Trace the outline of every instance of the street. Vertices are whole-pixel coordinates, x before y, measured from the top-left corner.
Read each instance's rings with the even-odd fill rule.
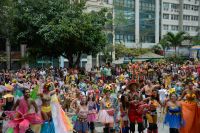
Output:
[[[158,125],[159,128],[158,133],[169,133],[169,128],[167,126],[163,126],[162,122],[161,124],[160,122]],[[101,124],[97,123],[96,124],[96,133],[103,133],[103,128]],[[146,129],[144,133],[148,132],[146,131]],[[137,131],[137,127],[136,126],[136,131]],[[135,132],[137,133],[139,132]]]

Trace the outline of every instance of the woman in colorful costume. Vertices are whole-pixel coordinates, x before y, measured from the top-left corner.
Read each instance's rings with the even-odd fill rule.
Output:
[[[129,122],[128,113],[128,97],[126,95],[122,95],[120,99],[120,121],[121,133],[128,133],[129,131],[128,120]]]
[[[53,83],[49,81],[44,85],[43,92],[44,93],[40,94],[42,102],[41,110],[41,114],[44,122],[41,129],[41,133],[47,133],[45,132],[51,133],[55,133],[55,130],[53,121],[52,116],[52,112],[50,104],[51,100],[51,96],[53,93],[52,94],[53,90],[53,85],[52,87]],[[48,80],[50,80],[49,78]]]
[[[147,132],[148,133],[158,133],[157,118],[157,109],[159,105],[160,107],[159,103],[159,99],[158,94],[156,90],[153,90],[152,92],[152,96],[150,97],[149,104],[149,110],[146,115],[147,121],[148,119],[149,126]]]
[[[170,96],[170,101],[167,102],[166,107],[166,114],[164,122],[164,124],[168,125],[170,127],[169,131],[171,132],[169,133],[179,133],[179,129],[183,126],[182,111],[182,109],[180,104],[181,103],[177,101],[177,97],[178,98],[176,94],[175,93],[171,93]]]
[[[6,111],[5,113],[8,117],[12,119],[13,120],[9,121],[7,126],[14,129],[14,133],[22,133],[29,132],[27,131],[32,129],[30,129],[30,125],[35,124],[42,124],[43,121],[42,120],[40,116],[34,113],[29,113],[31,105],[35,108],[35,111],[37,114],[38,110],[36,103],[33,101],[29,100],[30,96],[30,90],[28,89],[24,89],[23,91],[24,97],[20,98],[22,99],[17,100],[13,108],[15,110],[17,107],[17,110],[16,111]]]
[[[101,101],[101,110],[99,112],[99,120],[103,125],[104,123],[105,128],[104,126],[104,133],[109,133],[107,132],[113,133],[116,131],[113,129],[114,125],[114,115],[115,111],[113,107],[114,106],[113,103],[114,103],[112,97],[110,95],[113,91],[111,87],[111,85],[106,85],[103,91],[105,95],[105,96]]]
[[[189,87],[183,91],[181,98],[182,100],[185,96],[186,100],[181,102],[183,113],[183,118],[185,122],[184,128],[183,126],[180,131],[182,133],[199,133],[200,129],[200,119],[199,121],[200,115],[200,110],[197,104],[197,90],[195,89],[192,81],[189,81],[185,83],[188,84]]]
[[[85,96],[84,96],[81,101],[80,106],[77,107],[76,113],[78,117],[75,123],[74,128],[78,133],[88,133],[88,119],[87,119],[89,111],[88,112],[87,100]]]
[[[91,132],[91,133],[95,133],[94,132],[95,127],[94,122],[96,122],[97,118],[97,106],[95,100],[95,96],[94,98],[93,94],[89,94],[87,104],[89,113],[88,111],[88,115],[87,118],[88,122]]]
[[[41,111],[42,117],[44,121],[43,125],[42,126],[41,133],[59,133],[64,132],[66,133],[70,131],[68,130],[72,130],[72,126],[70,121],[68,117],[65,114],[65,113],[62,108],[58,100],[56,93],[57,90],[54,89],[54,84],[51,82],[47,82],[44,87],[43,94],[41,94],[42,104]],[[55,129],[56,127],[56,131]]]

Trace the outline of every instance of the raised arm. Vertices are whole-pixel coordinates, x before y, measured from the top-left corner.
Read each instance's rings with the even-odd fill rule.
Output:
[[[19,98],[14,105],[12,109],[12,110],[16,110],[17,106],[18,106],[20,101],[19,102]]]
[[[31,101],[31,103],[35,109],[35,112],[38,113],[38,109],[37,105],[35,101]]]

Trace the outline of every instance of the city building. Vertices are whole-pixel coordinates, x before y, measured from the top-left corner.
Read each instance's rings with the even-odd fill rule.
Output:
[[[159,13],[160,1],[158,0],[115,0],[113,1],[114,11],[114,15],[115,35],[115,42],[118,43],[122,43],[131,48],[147,48],[151,47],[159,42]]]
[[[198,0],[161,0],[161,21],[160,23],[161,27],[160,32],[161,30],[161,37],[163,37],[167,32],[171,32],[176,33],[180,31],[183,31],[189,33],[190,36],[195,36],[199,33],[200,29],[200,1]]]
[[[0,37],[0,70],[5,69],[3,70],[7,69],[11,69],[14,70],[19,69],[23,66],[22,61],[23,57],[25,56],[26,46],[27,45],[23,45],[23,44],[19,46],[11,46],[8,39],[6,39],[2,37]]]

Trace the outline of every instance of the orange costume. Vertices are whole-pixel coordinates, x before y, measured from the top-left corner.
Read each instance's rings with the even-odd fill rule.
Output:
[[[186,98],[187,100],[182,102],[182,106],[183,118],[185,122],[185,125],[181,128],[180,133],[199,133],[200,131],[200,107],[198,107],[196,101],[195,102],[196,96],[195,94],[186,94]]]

